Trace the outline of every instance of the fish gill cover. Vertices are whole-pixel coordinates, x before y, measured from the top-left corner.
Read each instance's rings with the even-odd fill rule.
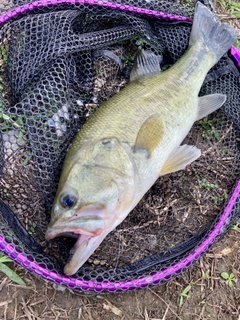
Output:
[[[69,252],[76,240],[62,237],[49,241],[45,241],[45,234],[50,218],[50,213],[62,168],[64,158],[73,138],[84,123],[102,104],[128,84],[136,53],[142,48],[153,51],[158,57],[162,71],[167,69],[181,57],[187,48],[194,9],[194,1],[118,1],[80,0],[73,1],[59,0],[41,1],[17,1],[1,3],[0,32],[0,93],[0,249],[30,271],[51,281],[80,290],[93,291],[108,291],[127,290],[161,283],[182,271],[200,257],[239,216],[240,208],[239,191],[239,133],[240,123],[239,106],[240,88],[238,64],[228,53],[210,70],[201,89],[200,95],[222,93],[227,95],[227,101],[220,110],[195,123],[184,143],[196,145],[202,152],[202,156],[184,170],[160,178],[123,222],[107,236],[100,246],[74,276],[63,275],[63,267],[69,259]]]

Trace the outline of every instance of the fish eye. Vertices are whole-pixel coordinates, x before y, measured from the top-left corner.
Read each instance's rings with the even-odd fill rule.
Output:
[[[62,207],[65,208],[69,208],[73,207],[76,203],[77,202],[77,198],[75,194],[71,193],[66,193],[68,194],[63,194],[60,201]]]

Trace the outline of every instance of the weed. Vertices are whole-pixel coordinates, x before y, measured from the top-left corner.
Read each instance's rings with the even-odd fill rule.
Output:
[[[37,226],[37,222],[33,222],[32,225],[31,224],[29,231],[27,232],[31,235],[36,232],[35,231],[35,230]]]
[[[7,51],[4,47],[5,46],[0,45],[0,51],[1,57],[4,62],[6,62],[8,58]]]
[[[240,223],[238,223],[232,227],[232,231],[233,230],[240,232]]]
[[[136,41],[136,44],[139,50],[143,48],[145,46],[146,42],[144,39],[140,38]]]
[[[222,271],[221,276],[225,281],[226,279],[226,284],[231,288],[233,287],[234,281],[236,284],[237,280],[238,279],[236,279],[234,274],[232,273],[223,272]]]
[[[211,120],[207,118],[209,117],[205,117],[205,118],[197,122],[198,126],[202,127],[203,131],[202,133],[202,137],[208,140],[215,139],[218,141],[220,140],[220,136],[215,127],[214,124],[217,120],[215,119]]]
[[[210,277],[209,273],[210,275],[210,270],[209,269],[204,273],[204,277],[207,279],[211,278]]]
[[[238,1],[226,0],[220,0],[220,1],[227,11],[233,16],[234,16],[239,19],[240,17],[240,3],[236,2]],[[236,41],[235,41],[233,45],[238,48],[240,48],[240,35],[238,35],[238,37]]]
[[[0,121],[0,127],[2,131],[7,131],[13,129],[11,128],[19,129],[23,129],[24,131],[23,125],[23,121],[22,116],[19,116],[17,119],[15,115],[10,116],[5,113],[4,112],[3,107],[2,109],[0,105],[0,119],[2,122]]]
[[[25,282],[11,269],[4,263],[11,262],[13,261],[2,253],[0,253],[0,271],[4,273],[9,279],[15,282],[20,285],[25,286],[26,286]]]
[[[23,158],[23,163],[25,166],[29,164],[31,159],[33,155],[33,152],[30,152],[30,154],[26,154],[23,156],[24,160]]]
[[[222,199],[221,197],[213,196],[210,197],[214,203],[214,204],[218,205],[218,204],[222,203],[223,200],[227,200],[228,196],[228,194],[226,192],[225,190]]]
[[[184,300],[185,297],[187,299],[191,296],[189,295],[188,294],[194,284],[194,283],[192,280],[189,285],[182,291],[180,295],[179,306],[181,308],[183,304]]]
[[[8,197],[9,196],[8,189],[6,188],[3,189],[4,195],[6,197]]]
[[[124,66],[125,67],[130,67],[132,68],[134,62],[135,56],[133,54],[129,53],[128,53],[126,54],[122,57],[122,58]]]
[[[184,173],[181,173],[180,177],[180,181],[186,180],[185,179],[186,177]]]
[[[235,2],[237,1],[225,0],[220,0],[222,4],[228,12],[230,12],[231,15],[234,16],[239,19],[240,17],[240,3]],[[240,35],[238,35],[238,37],[236,41],[235,41],[233,45],[238,48],[240,48]]]
[[[220,204],[222,199],[218,197],[214,196],[211,196],[211,198],[216,206],[217,204],[218,206],[219,202]]]
[[[239,34],[236,41],[235,41],[233,45],[238,48],[240,49],[240,34]]]
[[[231,15],[232,14],[234,15],[238,18],[240,18],[240,3],[237,3],[233,1],[231,1],[230,8]]]
[[[223,195],[225,201],[226,200],[228,199],[228,194],[225,190],[224,193],[224,197]]]
[[[200,184],[199,185],[200,190],[201,188],[205,189],[209,191],[213,189],[218,188],[218,185],[213,183],[210,183],[204,178]]]

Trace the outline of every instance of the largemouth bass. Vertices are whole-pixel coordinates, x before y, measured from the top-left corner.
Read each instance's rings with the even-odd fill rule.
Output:
[[[130,84],[104,104],[84,125],[75,137],[66,157],[51,214],[51,220],[46,233],[47,240],[63,235],[74,235],[78,238],[71,253],[71,257],[64,269],[65,274],[72,275],[81,267],[109,233],[122,222],[143,196],[160,176],[183,169],[202,154],[196,146],[180,145],[190,130],[195,121],[202,118],[221,107],[226,100],[226,96],[221,93],[198,97],[199,92],[208,71],[227,51],[236,38],[238,33],[231,26],[221,23],[202,3],[197,3],[194,18],[188,49],[182,58],[168,70],[161,72],[159,68],[159,61],[152,52],[144,51],[137,57],[136,65],[131,74],[131,80]]]

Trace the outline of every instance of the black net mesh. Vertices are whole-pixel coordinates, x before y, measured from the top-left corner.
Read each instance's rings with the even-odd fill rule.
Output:
[[[47,243],[44,237],[50,217],[50,213],[66,151],[74,136],[86,120],[105,101],[118,92],[127,84],[136,53],[141,46],[163,56],[161,68],[166,69],[179,59],[186,49],[191,29],[191,23],[186,21],[171,21],[94,5],[70,5],[62,4],[57,6],[44,6],[3,25],[0,31],[0,87],[1,91],[0,110],[0,221],[1,227],[0,234],[28,257],[50,269],[61,273],[75,240],[62,237]],[[220,92],[227,94],[227,101],[221,110],[196,123],[184,142],[195,145],[202,150],[202,156],[185,170],[160,178],[129,215],[104,241],[75,276],[86,279],[115,281],[146,275],[172,264],[193,248],[210,231],[239,176],[239,99],[240,93],[239,72],[229,56],[225,55],[209,73],[201,90],[201,95]],[[132,5],[171,14],[192,17],[194,10],[194,3],[190,1],[121,1],[122,5]],[[0,5],[3,13],[28,1],[15,1]],[[236,202],[231,218],[235,218],[239,212],[239,202]]]

